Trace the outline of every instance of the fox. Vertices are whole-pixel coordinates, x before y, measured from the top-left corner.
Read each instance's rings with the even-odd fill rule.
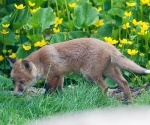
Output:
[[[124,99],[131,101],[132,99],[130,88],[127,81],[126,81],[121,72],[121,69],[124,70],[130,71],[136,74],[141,75],[145,75],[150,74],[150,70],[149,70],[138,65],[134,62],[130,60],[126,57],[120,52],[119,52],[115,46],[95,38],[77,38],[69,41],[46,45],[38,50],[32,53],[22,60],[18,60],[13,58],[7,57],[8,61],[9,61],[12,68],[10,76],[14,85],[14,92],[17,94],[22,94],[30,87],[35,85],[41,79],[45,79],[47,83],[46,85],[45,92],[53,93],[56,89],[63,90],[64,76],[69,73],[74,72],[80,72],[84,78],[93,83],[97,83],[98,85],[103,91],[106,94],[108,90],[108,86],[103,79],[104,76],[111,79],[113,81],[123,90],[124,95]]]

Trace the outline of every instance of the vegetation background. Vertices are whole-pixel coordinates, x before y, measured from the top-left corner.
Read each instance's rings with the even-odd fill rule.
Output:
[[[13,87],[9,78],[11,68],[8,62],[4,56],[8,56],[12,58],[22,59],[32,52],[37,50],[43,46],[77,38],[90,37],[97,38],[115,46],[127,57],[143,67],[150,69],[150,52],[149,48],[150,42],[150,30],[149,26],[150,18],[150,0],[0,0],[0,91],[1,89],[0,98],[0,124],[14,124],[25,123],[29,120],[60,112],[75,111],[82,109],[106,106],[114,106],[119,105],[117,101],[101,95],[96,85],[92,86],[86,84],[86,81],[83,80],[81,76],[72,73],[66,76],[65,84],[72,84],[77,83],[80,85],[72,89],[68,88],[67,87],[65,92],[51,97],[44,97],[41,95],[32,98],[28,97],[22,98],[16,98],[5,91],[12,90]],[[143,87],[149,84],[150,76],[137,77],[135,74],[123,71],[123,75],[128,81],[131,87],[139,86]],[[146,105],[150,102],[148,93],[143,93],[145,94],[137,101],[142,104],[144,99]],[[116,87],[116,84],[106,78],[105,81],[107,82],[109,87]],[[85,87],[79,84],[84,81]],[[40,80],[38,84],[42,84]],[[69,95],[68,97],[67,91]]]

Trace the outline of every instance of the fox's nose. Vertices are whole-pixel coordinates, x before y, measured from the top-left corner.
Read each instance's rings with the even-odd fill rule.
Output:
[[[24,91],[24,89],[16,87],[15,86],[14,95],[20,95],[18,96],[23,95]]]

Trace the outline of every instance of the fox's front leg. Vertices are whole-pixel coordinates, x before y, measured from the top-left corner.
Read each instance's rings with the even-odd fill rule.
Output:
[[[49,76],[47,80],[47,84],[45,93],[47,93],[49,91],[51,93],[55,91],[57,87],[61,90],[63,89],[63,85],[64,79],[62,76]]]

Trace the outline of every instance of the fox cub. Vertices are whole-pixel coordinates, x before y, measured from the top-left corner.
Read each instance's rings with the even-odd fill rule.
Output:
[[[14,91],[19,94],[22,94],[27,88],[36,84],[39,79],[46,79],[47,83],[46,91],[53,92],[57,87],[61,90],[63,89],[64,75],[73,72],[81,72],[84,77],[88,80],[92,82],[96,82],[104,91],[105,94],[109,88],[107,86],[103,79],[102,75],[111,79],[119,85],[123,90],[125,99],[131,100],[131,94],[130,89],[127,82],[121,74],[120,69],[124,69],[142,75],[150,74],[150,70],[148,70],[139,66],[121,54],[114,46],[107,43],[94,38],[79,38],[81,39],[76,39],[65,42],[49,45],[47,45],[36,51],[32,53],[23,60],[18,60],[7,57],[8,61],[11,63],[12,67],[11,76],[14,86]]]

